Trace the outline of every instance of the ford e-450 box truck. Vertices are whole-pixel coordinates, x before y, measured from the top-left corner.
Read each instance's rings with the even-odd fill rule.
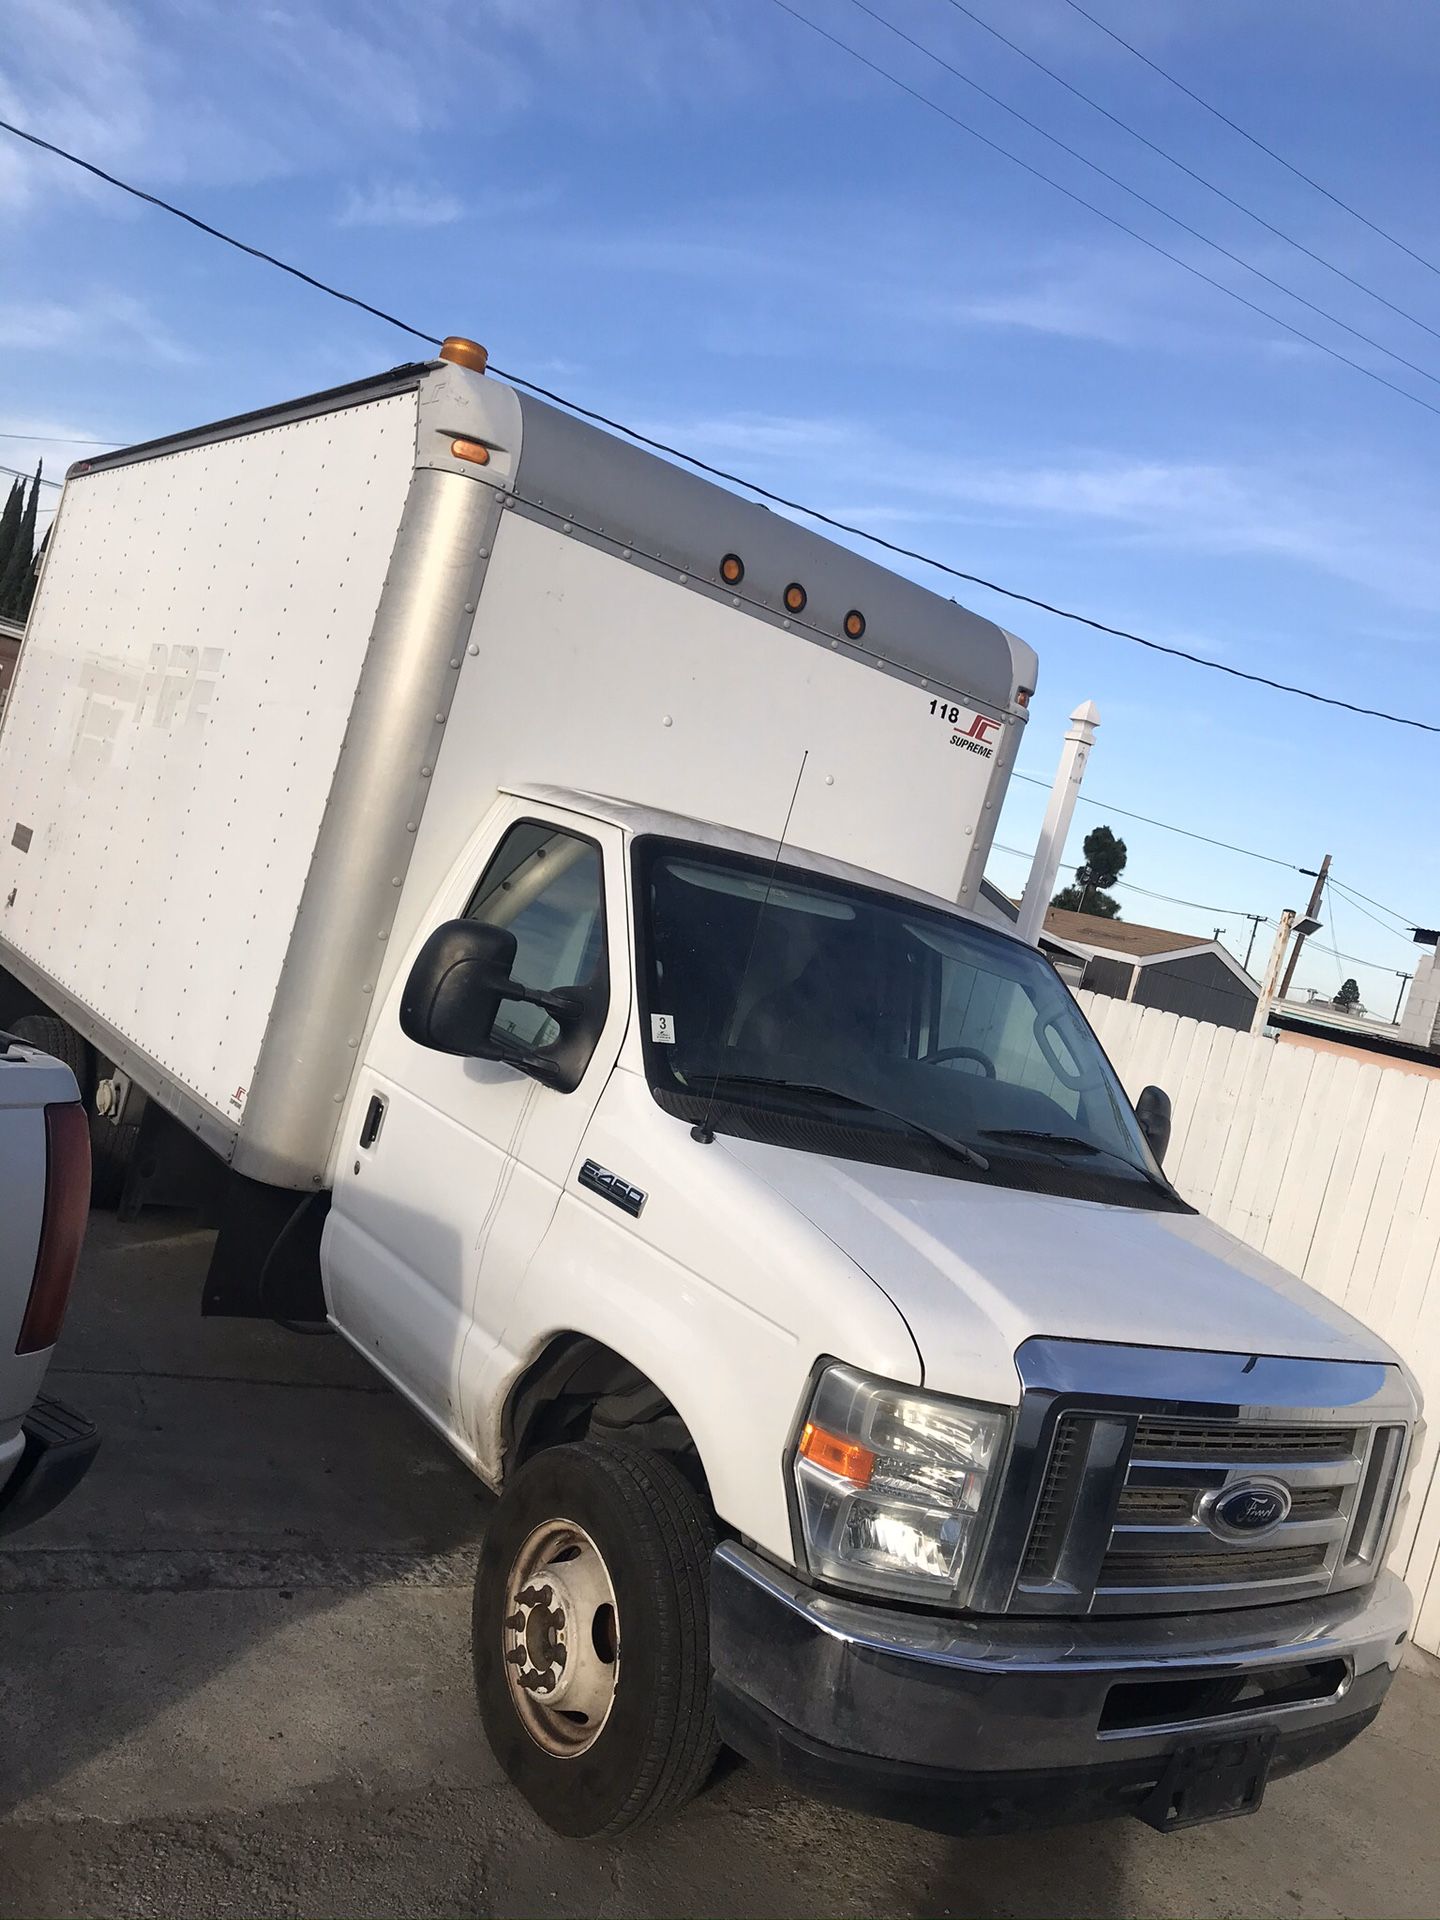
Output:
[[[1067,987],[981,893],[981,876],[1036,679],[1031,648],[986,619],[486,373],[480,348],[455,339],[431,362],[83,463],[68,476],[0,736],[0,1021],[45,1011],[70,1027],[94,1117],[96,1173],[130,1207],[202,1186],[219,1226],[205,1304],[334,1325],[499,1495],[478,1556],[472,1639],[480,1717],[510,1779],[557,1831],[601,1835],[677,1808],[705,1781],[721,1741],[817,1793],[970,1831],[1128,1810],[1163,1828],[1254,1809],[1268,1779],[1335,1753],[1377,1714],[1410,1626],[1407,1591],[1384,1565],[1420,1414],[1406,1367],[1369,1331],[1195,1213],[1163,1175],[1164,1098],[1130,1104]]]

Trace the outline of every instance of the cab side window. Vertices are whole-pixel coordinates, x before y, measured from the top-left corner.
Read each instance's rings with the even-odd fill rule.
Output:
[[[608,994],[601,857],[597,845],[565,830],[538,822],[522,822],[511,828],[488,864],[466,908],[464,917],[507,929],[516,936],[517,950],[511,976],[526,987],[544,989],[577,988],[593,990],[597,994],[596,1021],[602,1020]],[[502,1002],[493,1032],[539,1049],[558,1039],[560,1029],[552,1016],[537,1006],[509,1000]]]

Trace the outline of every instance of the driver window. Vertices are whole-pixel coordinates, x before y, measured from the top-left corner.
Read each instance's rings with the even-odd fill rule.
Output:
[[[511,828],[487,866],[467,906],[464,917],[510,930],[518,943],[511,977],[528,987],[544,989],[598,986],[604,979],[604,917],[600,852],[594,843],[544,823],[524,822]],[[558,1038],[559,1028],[553,1017],[537,1006],[509,1000],[502,1002],[493,1032],[533,1047],[545,1047]]]

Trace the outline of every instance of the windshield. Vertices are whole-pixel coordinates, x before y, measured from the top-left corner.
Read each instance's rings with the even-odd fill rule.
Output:
[[[1182,1206],[1160,1174],[1116,1078],[1064,983],[1036,950],[960,916],[813,873],[694,845],[647,838],[636,843],[643,1031],[648,1075],[657,1098],[679,1117],[809,1150],[1134,1205]]]

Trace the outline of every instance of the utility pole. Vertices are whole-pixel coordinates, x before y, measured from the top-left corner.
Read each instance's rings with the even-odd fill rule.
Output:
[[[1314,921],[1319,913],[1332,856],[1327,852],[1315,877],[1315,883],[1303,918]],[[1306,936],[1302,930],[1297,936],[1276,997],[1283,999],[1289,990]]]
[[[1287,909],[1281,914],[1277,935],[1262,988],[1256,1003],[1251,1030],[1255,1034],[1262,1033],[1268,1021],[1270,1010],[1276,996],[1277,982],[1285,960],[1286,951],[1296,916],[1293,909]]]
[[[1265,916],[1254,914],[1248,914],[1244,916],[1251,922],[1251,926],[1244,964],[1244,969],[1248,974],[1258,926],[1263,923]]]
[[[1019,909],[1016,930],[1019,939],[1037,945],[1063,855],[1065,843],[1099,717],[1095,703],[1087,701],[1073,711],[1029,875]]]
[[[1406,986],[1413,977],[1412,973],[1395,970],[1401,984],[1398,995],[1392,1023],[1398,1025],[1402,1006],[1404,1000]]]

